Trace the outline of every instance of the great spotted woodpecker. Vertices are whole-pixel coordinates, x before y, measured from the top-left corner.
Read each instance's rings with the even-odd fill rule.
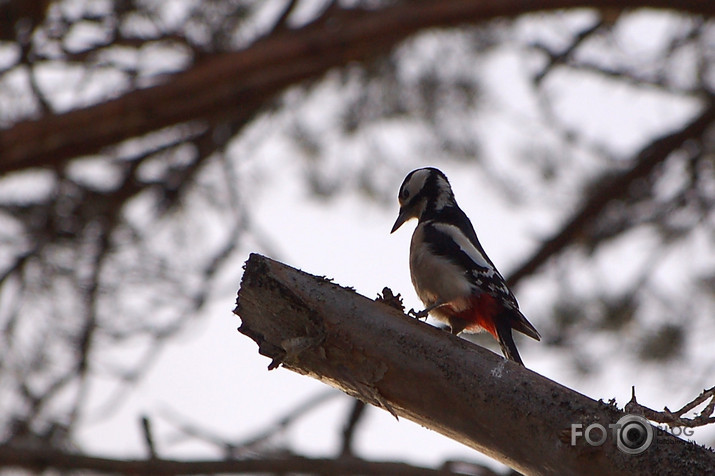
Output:
[[[400,208],[398,217],[392,229],[391,234],[409,219],[418,218],[418,224],[412,237],[409,262],[412,282],[418,296],[427,308],[416,316],[425,318],[429,312],[434,317],[449,324],[452,333],[488,331],[498,341],[505,357],[519,364],[523,365],[512,336],[512,328],[536,340],[540,340],[540,334],[520,311],[516,298],[481,246],[469,218],[458,206],[447,178],[439,169],[428,167],[415,170],[408,174],[401,185],[398,197]]]

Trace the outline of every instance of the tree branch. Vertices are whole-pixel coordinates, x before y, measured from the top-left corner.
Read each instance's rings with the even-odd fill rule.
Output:
[[[363,401],[356,399],[352,402],[353,404],[342,433],[342,442],[340,456],[351,456],[354,454],[353,447],[353,440],[357,426],[363,416],[366,405]]]
[[[50,468],[61,470],[88,470],[102,473],[144,475],[180,475],[225,473],[240,474],[271,473],[342,474],[349,475],[368,474],[428,476],[458,474],[450,471],[432,469],[396,462],[372,462],[356,458],[334,459],[307,458],[296,456],[263,459],[184,461],[157,459],[135,460],[126,460],[88,456],[63,452],[51,449],[25,449],[0,446],[0,467],[7,468],[13,467],[34,470],[42,470]]]
[[[642,150],[634,160],[635,165],[630,169],[615,177],[602,187],[598,193],[592,194],[590,200],[583,204],[559,230],[555,235],[544,241],[538,250],[524,263],[509,276],[508,283],[511,287],[525,277],[532,273],[549,259],[573,243],[576,238],[583,233],[584,229],[591,225],[594,221],[613,200],[621,199],[627,195],[632,184],[639,179],[647,176],[672,153],[682,147],[685,142],[702,136],[715,121],[715,102],[712,98],[706,104],[701,114],[684,127],[675,132],[663,136],[651,142],[647,147]]]
[[[672,428],[677,427],[691,428],[708,425],[715,423],[715,387],[705,390],[697,397],[677,411],[671,411],[666,407],[660,412],[644,406],[636,401],[635,388],[632,389],[632,399],[626,404],[625,409],[630,412],[642,415],[650,420],[667,425]],[[709,400],[710,401],[697,416],[690,418],[683,416]]]
[[[147,416],[141,416],[142,433],[147,447],[150,459],[157,459],[157,454],[155,445],[151,426],[151,422]]]
[[[247,262],[235,312],[242,318],[241,332],[256,341],[260,353],[271,358],[270,369],[282,365],[293,371],[311,376],[362,400],[439,432],[527,474],[682,474],[686,466],[691,475],[715,466],[715,454],[650,426],[655,437],[652,445],[638,457],[619,451],[611,433],[604,445],[595,447],[587,445],[584,438],[574,438],[573,425],[614,424],[625,414],[613,406],[593,400],[500,357],[485,349],[407,316],[390,306],[370,300],[352,291],[253,253]]]
[[[520,0],[439,0],[418,2],[402,2],[392,6],[373,10],[335,10],[327,20],[309,24],[297,30],[281,30],[241,51],[213,56],[160,85],[132,91],[118,98],[85,108],[22,122],[0,133],[0,174],[31,167],[56,166],[72,158],[94,153],[125,140],[180,123],[193,120],[217,123],[229,116],[239,121],[248,119],[279,92],[306,79],[316,79],[333,67],[342,66],[354,61],[362,61],[387,52],[395,45],[421,29],[479,22],[501,17],[513,17],[534,11],[586,7],[636,8],[641,7],[674,8],[670,0],[631,0],[627,2],[608,0],[586,2],[577,0],[551,0],[540,2],[524,2]],[[677,10],[710,17],[715,15],[715,3],[698,0],[683,0],[677,4]]]

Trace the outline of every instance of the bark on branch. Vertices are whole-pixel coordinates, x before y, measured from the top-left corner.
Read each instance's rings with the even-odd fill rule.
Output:
[[[55,167],[73,158],[97,152],[126,140],[188,121],[203,121],[210,124],[229,119],[236,122],[247,121],[279,92],[306,79],[316,79],[330,69],[386,53],[396,44],[421,29],[472,23],[503,17],[514,17],[535,11],[590,7],[595,8],[633,8],[642,7],[665,8],[711,17],[715,14],[715,3],[701,0],[682,0],[675,5],[671,0],[588,1],[578,0],[550,0],[538,2],[525,2],[521,0],[441,0],[437,1],[405,2],[375,10],[331,10],[330,16],[296,30],[279,29],[273,34],[240,51],[213,56],[157,86],[131,91],[117,98],[89,107],[21,122],[9,129],[0,131],[0,174],[32,167]]]
[[[348,289],[253,253],[247,261],[236,310],[242,321],[239,331],[256,341],[260,353],[272,359],[269,369],[282,365],[291,370],[314,377],[349,394],[446,435],[526,474],[622,475],[645,474],[703,474],[715,466],[715,454],[697,445],[683,441],[653,427],[654,440],[650,447],[638,456],[621,452],[610,429],[604,444],[590,447],[581,436],[572,445],[572,424],[580,424],[582,430],[595,422],[608,428],[626,414],[615,407],[589,398],[508,361],[485,349],[407,316],[393,307],[367,299]]]

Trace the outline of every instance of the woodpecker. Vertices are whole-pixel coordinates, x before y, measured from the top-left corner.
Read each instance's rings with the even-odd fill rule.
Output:
[[[427,167],[414,170],[407,175],[400,188],[398,198],[400,207],[398,216],[391,231],[393,233],[408,220],[417,217],[418,223],[411,240],[409,264],[412,282],[418,296],[427,308],[416,314],[417,318],[430,314],[449,325],[452,333],[457,335],[464,331],[473,333],[487,331],[497,340],[505,357],[524,366],[512,336],[512,328],[538,341],[541,335],[520,311],[516,298],[482,247],[470,220],[457,204],[449,182],[445,174],[435,168]]]

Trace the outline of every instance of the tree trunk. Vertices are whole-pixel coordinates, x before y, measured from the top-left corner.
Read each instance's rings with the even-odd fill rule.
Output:
[[[452,438],[526,474],[623,475],[644,474],[705,474],[715,466],[715,454],[695,444],[688,443],[648,425],[653,437],[652,444],[641,454],[629,454],[619,449],[617,436],[610,426],[626,415],[612,405],[593,400],[465,340],[409,317],[393,307],[369,299],[320,277],[313,276],[253,253],[247,262],[235,312],[243,320],[239,331],[256,341],[260,353],[272,359],[269,369],[281,365],[296,372],[314,377],[351,395]],[[583,433],[592,424],[601,425],[607,429],[605,441],[599,446],[588,445]],[[599,441],[602,435],[596,428],[588,434],[591,441]]]

